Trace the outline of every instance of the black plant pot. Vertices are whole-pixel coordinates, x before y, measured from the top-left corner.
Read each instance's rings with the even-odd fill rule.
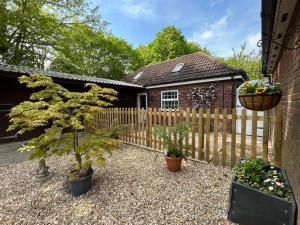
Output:
[[[229,198],[229,202],[228,219],[233,222],[243,225],[294,225],[295,221],[295,217],[296,205],[295,200],[293,194],[290,195],[289,200],[285,200],[276,196],[271,195],[256,189],[250,187],[240,183],[236,181],[236,178],[234,174],[232,181]],[[289,183],[285,172],[283,169],[277,168],[277,169],[282,171],[287,183]]]
[[[88,176],[79,178],[80,179],[69,181],[68,179],[68,188],[72,195],[76,197],[76,196],[80,196],[80,195],[85,193],[89,191],[90,190],[92,185],[92,181],[93,171],[91,171],[91,172]]]

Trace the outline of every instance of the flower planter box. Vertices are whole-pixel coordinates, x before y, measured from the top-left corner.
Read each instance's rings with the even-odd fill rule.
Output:
[[[240,103],[243,107],[250,110],[261,111],[268,110],[276,106],[280,102],[282,94],[240,94],[238,95]]]
[[[271,195],[240,183],[236,181],[235,174],[232,179],[232,182],[230,190],[229,201],[228,219],[232,221],[241,225],[294,225],[295,221],[295,217],[296,205],[295,200],[293,194],[291,194],[289,200],[285,200],[276,196]],[[276,168],[283,172],[286,181],[288,184],[288,180],[285,171],[282,169]]]

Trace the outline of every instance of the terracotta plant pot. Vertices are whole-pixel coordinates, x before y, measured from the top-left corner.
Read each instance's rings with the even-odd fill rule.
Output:
[[[165,155],[165,158],[168,170],[172,172],[177,172],[181,170],[181,165],[183,157],[179,157],[174,159],[171,157]]]
[[[274,107],[280,102],[282,94],[239,94],[239,100],[242,106],[247,109],[251,110],[260,111],[268,110]]]

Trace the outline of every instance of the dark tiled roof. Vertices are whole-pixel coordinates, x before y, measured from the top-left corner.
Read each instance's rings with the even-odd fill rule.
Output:
[[[224,63],[218,61],[214,58],[209,55],[201,52],[197,52],[158,63],[159,64],[148,65],[140,69],[131,75],[127,77],[126,81],[132,83],[145,86],[164,84],[176,82],[179,82],[195,80],[210,78],[215,78],[228,76],[235,75],[242,75],[247,80],[247,75],[243,70],[234,68]],[[184,63],[184,65],[180,72],[171,73],[177,63]],[[143,70],[143,74],[136,80],[133,79],[135,75]]]
[[[89,82],[98,83],[116,86],[130,87],[133,88],[142,88],[140,85],[129,83],[122,81],[113,80],[95,77],[91,76],[77,75],[65,73],[55,72],[56,71],[43,70],[25,67],[21,66],[11,65],[3,63],[0,62],[0,71],[16,73],[24,74],[28,74],[37,73],[46,75],[51,77],[60,79],[64,80],[68,80],[82,82]]]

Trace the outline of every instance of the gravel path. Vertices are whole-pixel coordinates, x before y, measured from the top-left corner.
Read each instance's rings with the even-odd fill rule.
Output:
[[[173,173],[167,171],[163,157],[160,153],[155,161],[157,153],[135,147],[127,146],[117,151],[108,159],[106,167],[95,170],[92,190],[86,194],[76,198],[64,191],[64,175],[72,159],[68,156],[60,157],[51,157],[47,162],[51,169],[56,168],[52,179],[42,184],[35,183],[31,178],[36,168],[36,161],[30,161],[12,165],[0,166],[0,175],[1,179],[0,188],[0,224],[103,224],[139,224],[143,225],[150,224],[205,224],[212,225],[223,224],[226,217],[227,204],[231,173],[229,169],[212,165],[205,165],[200,163],[188,161],[183,163],[183,168],[181,172]]]
[[[12,143],[0,144],[0,166],[9,164],[18,163],[25,161],[27,161],[30,154],[26,153],[21,153],[17,150],[26,142],[14,142]]]

